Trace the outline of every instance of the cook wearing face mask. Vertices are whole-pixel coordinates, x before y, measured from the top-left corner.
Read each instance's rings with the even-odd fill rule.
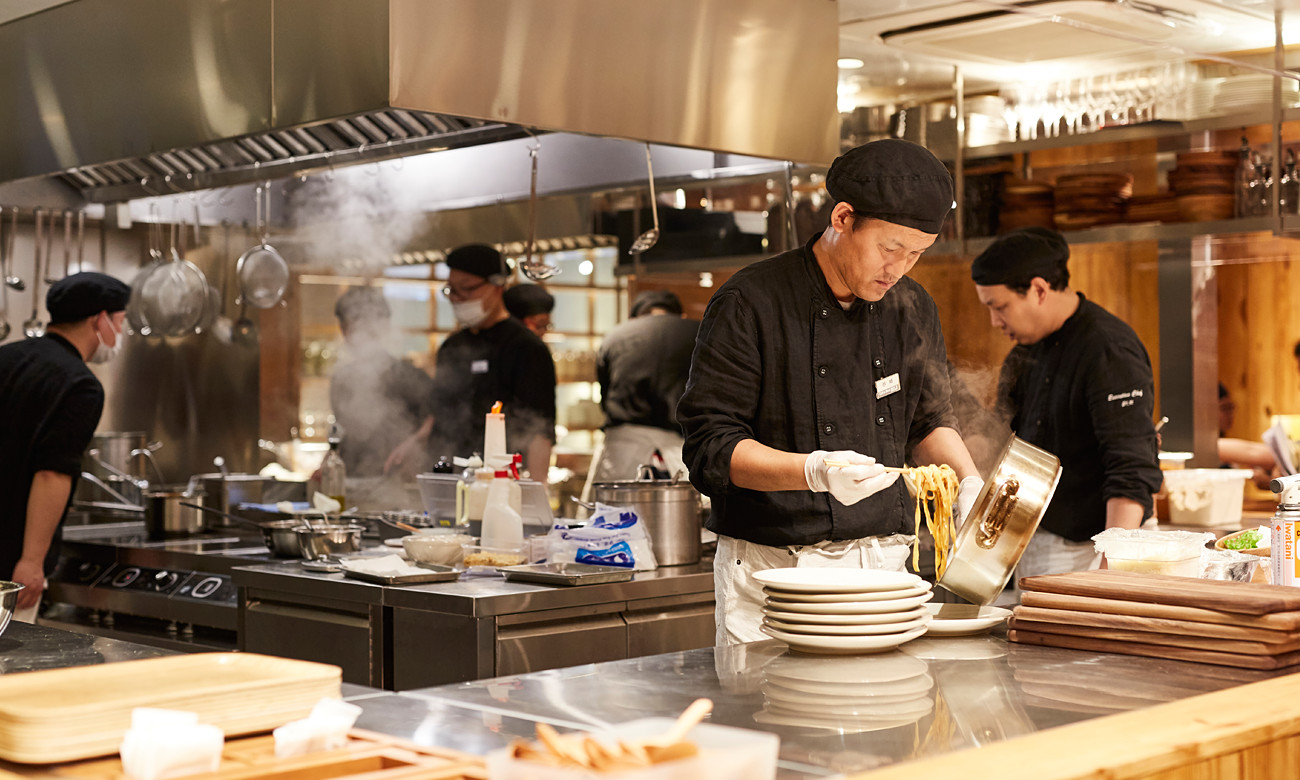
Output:
[[[510,315],[502,297],[511,270],[500,253],[489,245],[471,244],[452,251],[447,257],[448,275],[443,294],[461,328],[446,338],[437,353],[432,415],[389,456],[384,470],[411,473],[422,470],[439,457],[467,456],[483,450],[485,419],[494,402],[502,402],[506,417],[506,450],[523,454],[525,467],[535,479],[545,480],[555,436],[555,367],[549,350],[539,337]]]
[[[0,422],[0,494],[6,502],[0,513],[0,578],[24,585],[18,596],[15,619],[34,622],[46,577],[57,561],[61,524],[80,473],[81,457],[98,426],[104,402],[104,388],[86,363],[102,363],[117,355],[123,345],[125,309],[130,293],[129,286],[105,274],[84,271],[53,283],[45,297],[50,323],[43,336],[0,346]]]

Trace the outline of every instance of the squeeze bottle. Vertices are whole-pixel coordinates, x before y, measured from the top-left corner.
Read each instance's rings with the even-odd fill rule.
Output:
[[[482,533],[481,541],[484,548],[493,548],[517,549],[523,545],[522,517],[518,509],[521,500],[519,484],[504,471],[497,471],[489,484],[486,505],[483,512]]]

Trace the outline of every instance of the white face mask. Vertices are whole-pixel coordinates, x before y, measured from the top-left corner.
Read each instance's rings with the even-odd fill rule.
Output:
[[[106,345],[97,328],[96,333],[99,342],[95,350],[87,362],[94,364],[101,364],[106,363],[115,358],[122,351],[125,335],[124,331],[119,331],[113,328],[111,315],[108,319],[110,329],[115,333],[116,338],[113,346]]]
[[[454,318],[465,327],[474,328],[487,319],[489,313],[485,308],[481,299],[470,300],[452,303]]]

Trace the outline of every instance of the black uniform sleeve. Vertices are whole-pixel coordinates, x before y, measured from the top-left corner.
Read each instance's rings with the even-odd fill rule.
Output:
[[[709,304],[699,329],[686,388],[676,412],[685,439],[683,454],[693,484],[703,493],[710,496],[723,495],[731,490],[730,463],[734,449],[740,441],[754,437],[752,422],[757,414],[762,388],[762,369],[757,331],[752,314],[738,291],[720,291]]]
[[[1143,505],[1145,518],[1153,512],[1153,495],[1162,485],[1162,475],[1159,469],[1155,429],[1152,420],[1154,408],[1154,381],[1150,364],[1140,343],[1132,339],[1112,339],[1098,345],[1092,368],[1087,374],[1091,385],[1088,389],[1088,409],[1098,443],[1104,474],[1101,490],[1104,499],[1120,497],[1133,500]]]
[[[103,411],[104,397],[102,388],[93,377],[75,381],[63,394],[38,432],[33,444],[32,467],[34,471],[53,471],[75,477],[80,474],[82,454],[93,436]]]

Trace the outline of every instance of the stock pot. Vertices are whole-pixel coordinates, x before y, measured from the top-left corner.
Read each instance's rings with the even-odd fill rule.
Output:
[[[684,473],[680,472],[672,479],[659,479],[647,478],[623,481],[599,482],[592,485],[592,496],[594,501],[608,505],[632,508],[645,525],[650,537],[655,558],[659,567],[698,563],[701,553],[702,508],[699,494],[691,484],[683,478]],[[642,466],[639,471],[642,478],[654,473],[649,466]]]
[[[160,540],[172,537],[185,536],[202,532],[205,528],[203,510],[197,506],[185,506],[202,501],[203,491],[177,490],[149,490],[142,494],[145,513],[145,526],[148,537],[152,540]]]
[[[1059,481],[1061,470],[1059,459],[1047,451],[1020,439],[1012,434],[1002,451],[997,464],[959,532],[945,572],[938,579],[938,584],[973,603],[989,604],[1001,593],[1039,524]]]

